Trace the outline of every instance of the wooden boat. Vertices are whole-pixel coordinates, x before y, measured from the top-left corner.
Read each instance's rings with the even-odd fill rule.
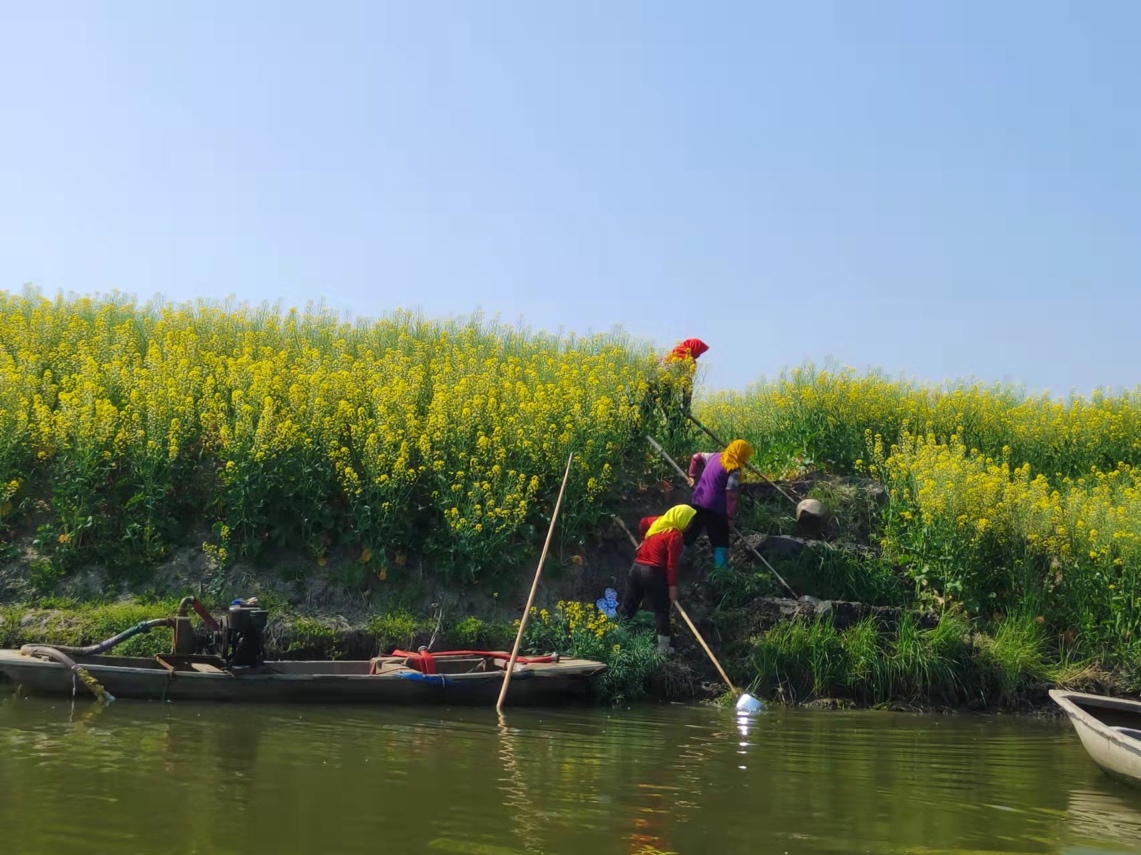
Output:
[[[436,653],[395,651],[389,655],[354,661],[265,661],[252,667],[236,667],[217,655],[163,654],[149,658],[69,653],[66,658],[95,679],[113,698],[184,701],[197,700],[245,702],[407,703],[494,704],[502,685],[509,654],[496,651],[452,651]],[[518,657],[509,687],[507,704],[561,704],[586,693],[590,677],[606,669],[604,663],[554,656]],[[64,696],[86,692],[73,667],[45,656],[45,647],[0,651],[0,674],[29,694]]]
[[[1067,714],[1089,756],[1110,777],[1133,786],[1141,787],[1141,702],[1061,690],[1050,690],[1050,696]]]

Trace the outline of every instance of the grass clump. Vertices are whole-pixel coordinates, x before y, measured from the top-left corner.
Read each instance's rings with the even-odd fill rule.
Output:
[[[782,622],[753,640],[749,668],[755,674],[754,691],[787,703],[800,703],[819,697],[844,696],[873,706],[895,702],[939,707],[981,702],[1010,707],[1024,700],[1032,688],[1058,679],[1064,672],[1047,664],[1045,640],[1037,623],[1019,618],[1004,619],[995,625],[993,636],[972,631],[970,624],[960,616],[946,613],[935,627],[923,628],[912,614],[904,613],[895,627],[887,629],[877,619],[868,617],[839,632],[829,619]]]
[[[966,623],[954,615],[944,615],[936,626],[930,629],[921,629],[912,613],[904,613],[886,653],[892,682],[886,688],[878,687],[874,699],[880,703],[892,697],[926,703],[953,704],[967,698],[973,681],[973,672]]]
[[[309,617],[287,616],[270,628],[266,638],[266,653],[269,658],[280,658],[290,660],[321,660],[351,658],[348,626],[342,621]]]
[[[515,634],[509,622],[503,621],[487,621],[474,616],[469,616],[457,622],[447,629],[447,637],[450,645],[458,649],[491,649],[496,650],[509,649],[513,643]]]
[[[838,633],[831,621],[820,619],[811,621],[795,621],[779,624],[760,636],[752,640],[753,650],[749,663],[751,671],[756,674],[754,690],[790,702],[813,696],[826,696],[836,693],[843,685],[843,650]]]
[[[839,600],[901,607],[912,604],[914,598],[913,593],[888,561],[874,554],[862,554],[826,544],[814,544],[800,552],[792,559],[773,559],[774,568],[798,591],[805,591],[820,599]]]
[[[413,647],[417,634],[431,633],[434,624],[429,618],[418,616],[405,609],[399,608],[381,613],[370,619],[366,626],[367,633],[374,639],[376,647],[379,651],[387,652],[395,648],[408,649]]]
[[[1033,685],[1050,682],[1060,675],[1064,676],[1065,670],[1049,664],[1047,656],[1048,642],[1042,627],[1042,622],[1033,616],[1015,615],[999,619],[991,635],[979,637],[976,643],[984,680],[992,695],[1001,703],[1009,703],[1020,696]]]
[[[617,621],[609,619],[592,605],[578,602],[559,602],[553,612],[545,609],[532,609],[524,636],[524,648],[527,653],[538,655],[556,652],[577,658],[591,659],[605,663],[608,668],[595,680],[595,689],[600,699],[609,702],[625,702],[637,700],[645,695],[662,660],[656,652],[656,637],[652,629],[643,629],[637,621]]]

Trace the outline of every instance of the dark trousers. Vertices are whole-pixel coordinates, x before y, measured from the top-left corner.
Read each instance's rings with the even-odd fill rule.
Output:
[[[635,562],[631,567],[627,579],[625,592],[620,607],[620,613],[627,619],[633,618],[637,613],[644,599],[648,593],[654,615],[657,634],[663,636],[670,636],[670,603],[665,568],[657,568]]]
[[[727,548],[729,544],[729,523],[727,515],[690,504],[696,511],[696,515],[687,528],[683,536],[683,541],[686,547],[692,546],[704,529],[707,533],[712,548]]]

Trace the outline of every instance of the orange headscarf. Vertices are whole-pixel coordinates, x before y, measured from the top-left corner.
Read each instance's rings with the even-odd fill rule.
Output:
[[[740,439],[732,441],[720,456],[722,466],[728,471],[741,468],[745,465],[754,453],[752,446],[745,440]]]

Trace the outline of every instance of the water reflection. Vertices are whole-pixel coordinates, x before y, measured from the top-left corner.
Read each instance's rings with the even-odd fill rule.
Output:
[[[540,838],[541,822],[526,788],[521,767],[517,731],[508,726],[506,718],[499,714],[497,720],[499,755],[505,772],[501,782],[505,793],[504,805],[510,811],[517,840],[523,851],[541,853],[537,845]]]
[[[1074,789],[1068,795],[1068,816],[1070,828],[1076,838],[1141,842],[1141,793],[1136,793],[1122,786],[1108,782],[1096,789]]]
[[[188,853],[447,852],[504,855],[527,853],[790,853],[1141,853],[1141,796],[1101,776],[1064,723],[1007,718],[906,716],[882,713],[806,713],[772,710],[754,716],[674,706],[599,711],[509,712],[356,708],[266,708],[117,703],[107,708],[0,699],[0,824],[6,853]]]

